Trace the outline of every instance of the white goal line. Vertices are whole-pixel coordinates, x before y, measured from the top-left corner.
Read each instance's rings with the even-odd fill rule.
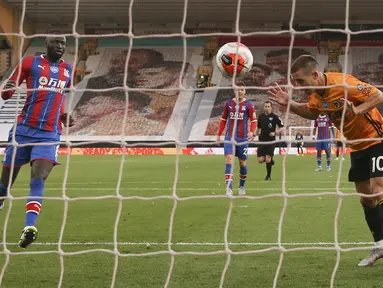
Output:
[[[60,245],[67,246],[86,246],[105,245],[109,245],[136,246],[166,246],[170,245],[177,246],[223,246],[226,244],[224,242],[177,242],[173,243],[163,242],[149,242],[142,241],[144,242],[61,242]],[[280,243],[274,242],[228,242],[227,244],[233,246],[280,246],[278,245],[287,246],[334,246],[337,244],[334,242],[286,242]],[[374,245],[374,242],[340,242],[336,245],[343,246],[369,246]],[[56,242],[34,242],[33,245],[40,246],[56,246],[60,243]],[[6,243],[6,245],[11,246],[18,246],[18,243]],[[5,243],[0,243],[2,246]]]
[[[162,191],[166,190],[173,191],[173,188],[167,187],[162,188],[158,187],[120,187],[117,189],[122,190],[147,191]],[[66,187],[65,190],[86,191],[116,191],[116,187],[107,187],[103,188],[97,187],[93,188],[75,187]],[[328,190],[336,191],[336,187],[314,188],[316,187],[302,187],[298,188],[287,188],[284,190],[291,191],[330,191]],[[190,188],[177,188],[177,191],[220,191],[225,189],[225,185],[222,185],[222,187]],[[246,188],[246,191],[282,191],[282,188],[275,188]],[[61,191],[64,189],[61,187],[51,187],[53,188],[46,187],[44,191]],[[12,188],[13,191],[29,191],[31,188]],[[355,187],[344,187],[339,190],[355,191]]]
[[[318,184],[328,183],[335,184],[337,180],[316,180],[304,181],[306,180],[298,181],[289,180],[283,181],[277,180],[273,180],[271,183],[275,184],[276,183],[280,184],[283,183],[307,184],[313,184],[320,183]],[[95,181],[73,182],[67,181],[65,185],[91,185],[112,184],[116,184],[116,181]],[[172,184],[175,182],[170,180],[171,181],[121,181],[120,184]],[[221,182],[216,180],[202,180],[197,182],[200,184],[221,184]],[[196,181],[181,180],[176,183],[183,184],[195,184]],[[264,180],[246,180],[246,183],[258,183],[265,182]],[[30,183],[18,183],[17,186],[28,186],[29,188]],[[52,185],[57,185],[57,183],[51,182],[46,182],[45,187]],[[345,183],[353,185],[353,183],[346,181],[341,181],[338,183]]]

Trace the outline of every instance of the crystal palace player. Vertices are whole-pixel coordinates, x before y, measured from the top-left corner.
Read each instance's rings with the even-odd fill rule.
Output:
[[[346,105],[346,114],[344,120],[343,131],[344,135],[349,141],[358,140],[350,143],[351,157],[351,166],[348,177],[350,182],[354,182],[356,191],[362,194],[375,195],[375,197],[360,197],[364,212],[366,221],[376,243],[367,257],[360,262],[358,266],[367,266],[372,265],[379,259],[383,257],[383,195],[376,195],[383,192],[383,164],[380,160],[383,156],[383,118],[376,106],[383,102],[383,93],[375,87],[361,81],[351,75],[340,73],[322,73],[315,58],[308,55],[304,55],[297,58],[290,69],[293,83],[299,86],[319,87],[317,89],[305,88],[306,92],[311,94],[307,103],[290,102],[290,110],[294,113],[308,119],[315,120],[322,111],[328,115],[336,127],[340,129],[344,105]],[[271,99],[284,106],[288,105],[289,97],[287,92],[277,86],[270,89]],[[344,79],[349,88],[343,87]],[[323,90],[322,86],[332,86]],[[347,88],[347,94],[344,93]]]
[[[29,56],[24,58],[8,81],[5,87],[9,91],[4,91],[0,94],[4,100],[11,98],[14,92],[14,88],[26,80],[28,89],[36,89],[28,92],[27,99],[23,109],[17,120],[17,124],[12,128],[9,134],[9,143],[12,139],[15,128],[15,140],[19,144],[50,143],[60,141],[61,123],[73,126],[73,119],[63,112],[65,97],[63,89],[70,87],[71,81],[72,66],[64,62],[61,58],[65,51],[66,41],[65,37],[54,36],[47,38],[45,43],[47,50],[46,54],[39,56]],[[4,198],[7,194],[7,189],[11,170],[14,166],[12,184],[15,180],[22,165],[31,162],[31,168],[30,191],[26,206],[25,227],[22,232],[19,243],[20,247],[25,248],[37,238],[37,230],[35,226],[43,200],[36,197],[43,197],[44,183],[52,169],[57,163],[59,145],[48,144],[37,146],[22,146],[17,148],[14,165],[12,159],[14,149],[12,145],[7,146],[3,163],[0,185],[0,196]],[[0,203],[2,209],[3,205],[3,199]]]
[[[280,128],[283,128],[283,123],[280,118],[276,114],[272,113],[272,104],[269,100],[264,103],[264,113],[258,116],[258,125],[256,135],[260,134],[259,135],[259,141],[265,143],[261,143],[258,147],[257,154],[259,164],[266,162],[266,166],[267,174],[265,178],[266,182],[267,181],[271,180],[271,171],[274,164],[273,155],[274,157],[275,144],[267,144],[264,142],[271,142],[276,140],[276,134],[280,133]]]
[[[246,90],[242,83],[237,85],[238,103],[235,97],[225,102],[224,109],[221,118],[217,139],[218,144],[221,136],[226,126],[225,140],[230,141],[233,134],[233,129],[235,128],[234,135],[234,140],[238,143],[245,142],[253,139],[253,133],[256,128],[256,113],[252,103],[245,99]],[[226,196],[232,196],[233,174],[232,176],[233,151],[239,160],[239,178],[240,178],[238,194],[241,195],[245,195],[245,183],[248,171],[247,166],[247,162],[248,154],[247,156],[248,144],[234,145],[230,143],[224,143],[224,151],[226,162],[225,170],[226,192]],[[250,120],[250,131],[248,123]],[[236,127],[234,127],[236,121],[237,122]]]
[[[313,136],[313,140],[321,140],[316,143],[317,156],[317,160],[318,168],[314,171],[322,171],[322,151],[324,150],[326,154],[327,166],[327,171],[331,171],[331,132],[334,128],[333,124],[326,114],[321,113],[315,121],[314,124]],[[322,141],[326,139],[328,141]],[[333,134],[335,134],[334,132],[333,130]]]

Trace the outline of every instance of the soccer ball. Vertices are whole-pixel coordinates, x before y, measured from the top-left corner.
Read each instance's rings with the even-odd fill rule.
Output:
[[[249,48],[243,44],[238,42],[229,42],[222,46],[219,50],[216,56],[216,62],[218,68],[225,77],[232,78],[236,68],[236,77],[240,77],[244,75],[251,70],[253,63],[253,56]],[[234,65],[237,58],[237,66]]]

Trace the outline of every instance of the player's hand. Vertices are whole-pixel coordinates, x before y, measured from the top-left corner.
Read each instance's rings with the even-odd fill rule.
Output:
[[[346,113],[351,113],[353,115],[359,115],[360,113],[357,106],[355,106],[351,101],[344,99],[346,98],[342,98],[341,97],[340,102],[343,102],[346,107]]]
[[[217,136],[216,141],[217,144],[220,144],[221,140],[221,136]]]
[[[312,140],[316,140],[316,137],[314,136],[312,136]]]
[[[253,141],[255,137],[254,138],[254,133],[252,132],[248,132],[247,137],[248,141]]]
[[[11,89],[14,89],[17,85],[16,86],[16,81],[12,80],[9,80],[4,87],[4,89],[9,89],[7,90]]]
[[[67,127],[67,120],[68,120],[67,118],[69,117],[69,124],[68,122],[69,127],[73,127],[74,125],[74,120],[72,116],[67,114],[68,113],[65,113],[60,115],[60,120],[62,124],[66,127]]]
[[[268,98],[272,101],[277,103],[282,106],[287,106],[288,104],[289,98],[289,94],[287,93],[287,89],[283,89],[277,84],[279,83],[274,82],[275,86],[269,88],[268,92],[271,96]]]
[[[271,132],[270,131],[269,136],[273,137],[277,134],[275,132]]]

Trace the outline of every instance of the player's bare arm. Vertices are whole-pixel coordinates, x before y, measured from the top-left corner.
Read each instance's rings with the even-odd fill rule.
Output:
[[[309,108],[306,103],[299,103],[292,100],[290,100],[290,109],[293,113],[310,120],[315,120],[319,116],[320,112]],[[287,106],[289,102],[289,96],[287,92],[285,91],[277,84],[276,86],[269,88],[271,89],[267,92],[272,96],[270,96],[270,100],[277,103],[282,106]]]
[[[218,145],[221,141],[221,136],[223,132],[225,129],[227,121],[227,119],[221,117],[220,121],[219,128],[217,135],[216,142]]]
[[[313,129],[313,134],[312,139],[315,140],[316,139],[317,129],[315,126]]]
[[[60,120],[62,124],[66,127],[73,127],[74,125],[74,120],[72,116],[67,113],[64,113],[60,115]],[[69,120],[68,118],[69,116]]]
[[[349,111],[356,115],[364,114],[368,112],[374,108],[381,103],[383,103],[383,94],[380,90],[376,90],[375,92],[365,99],[364,103],[363,103],[357,106],[353,105],[355,104],[350,101],[347,101],[347,107]]]

